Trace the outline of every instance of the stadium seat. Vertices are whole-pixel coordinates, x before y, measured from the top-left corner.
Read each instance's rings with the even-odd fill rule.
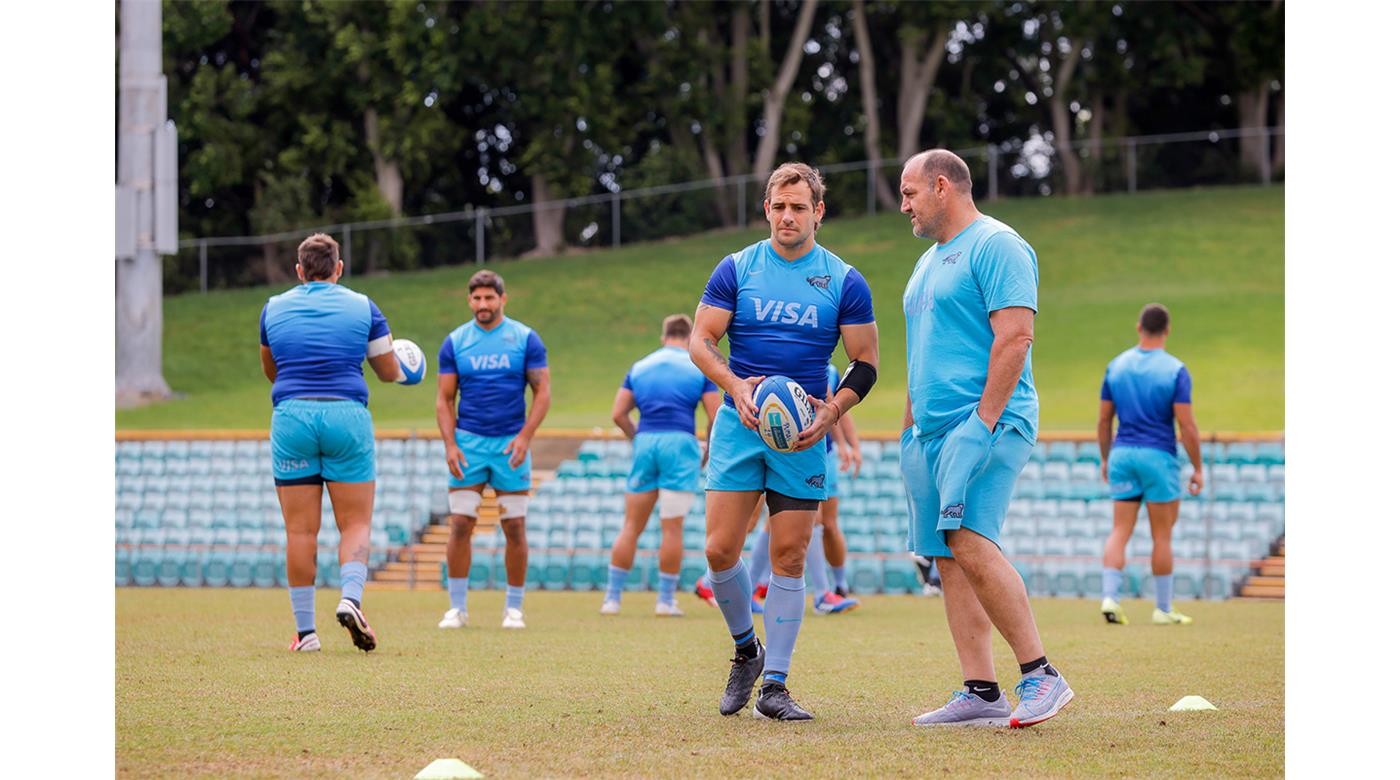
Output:
[[[1051,592],[1057,596],[1078,597],[1082,595],[1083,576],[1077,568],[1061,567],[1054,570],[1050,583]]]
[[[1086,441],[1077,443],[1076,450],[1076,463],[1085,463],[1093,465],[1097,472],[1100,460],[1099,444],[1095,441]]]
[[[489,586],[490,572],[490,565],[486,562],[478,561],[474,558],[468,574],[469,589],[485,589]],[[445,560],[442,564],[442,580],[444,588],[446,587],[447,569]]]
[[[115,552],[115,583],[116,587],[123,587],[132,584],[132,561],[133,555],[130,549],[122,548],[118,548]]]
[[[883,572],[879,561],[866,557],[848,558],[848,565],[852,590],[863,593],[876,593],[880,591],[883,583]]]
[[[570,561],[568,556],[559,554],[545,555],[541,568],[541,586],[547,590],[564,590],[568,586],[570,569]]]
[[[1062,462],[1067,464],[1072,463],[1076,460],[1076,448],[1074,442],[1066,441],[1054,441],[1049,444],[1049,448],[1046,460],[1049,463]]]
[[[571,590],[588,591],[600,589],[606,586],[607,576],[607,560],[604,556],[593,553],[574,554],[569,560],[568,582]]]
[[[922,587],[917,569],[908,557],[897,559],[887,559],[883,562],[882,591],[887,594],[904,594],[921,591]]]
[[[1049,450],[1049,443],[1042,440],[1037,442],[1031,453],[1030,461],[1043,464],[1048,460]]]
[[[263,588],[275,587],[278,582],[278,560],[280,556],[271,552],[258,552],[252,560],[253,568],[252,575],[253,583],[256,587]]]
[[[1255,462],[1270,466],[1281,466],[1285,463],[1284,450],[1284,446],[1282,442],[1274,441],[1272,442],[1260,442],[1257,446],[1255,456]]]

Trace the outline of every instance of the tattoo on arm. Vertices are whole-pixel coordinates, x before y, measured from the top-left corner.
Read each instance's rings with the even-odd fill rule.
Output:
[[[539,388],[544,376],[544,369],[537,368],[535,369],[529,369],[525,372],[527,381],[531,387],[533,391],[538,392]]]
[[[722,352],[718,350],[715,341],[709,338],[704,338],[703,342],[709,352],[721,365],[726,366],[728,365],[727,359]]]

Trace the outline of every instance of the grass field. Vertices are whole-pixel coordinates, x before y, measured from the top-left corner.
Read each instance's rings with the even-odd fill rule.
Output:
[[[1284,189],[1280,186],[1184,190],[1077,198],[1020,199],[982,205],[985,211],[1017,228],[1038,252],[1041,284],[1033,362],[1044,430],[1088,430],[1094,426],[1099,386],[1106,361],[1135,342],[1134,321],[1142,304],[1157,300],[1170,307],[1174,320],[1170,349],[1192,369],[1197,417],[1204,430],[1282,430],[1284,415]],[[721,257],[767,235],[752,228],[557,258],[498,264],[510,292],[508,314],[536,328],[549,348],[555,399],[545,427],[608,426],[611,398],[630,364],[657,345],[660,319],[671,312],[693,312],[708,274]],[[257,316],[271,289],[263,288],[177,296],[165,300],[165,377],[184,399],[116,413],[118,428],[266,428],[270,414],[268,388],[257,359]],[[822,243],[862,270],[872,285],[881,332],[882,378],[856,417],[869,430],[896,430],[901,419],[906,383],[901,293],[915,260],[929,244],[911,236],[906,218],[889,215],[834,220],[819,233]],[[473,265],[436,270],[347,280],[349,285],[374,297],[389,318],[395,336],[416,340],[433,358],[446,333],[469,317],[464,287]],[[433,427],[432,381],[414,388],[373,385],[371,407],[379,427]]]
[[[1283,603],[1181,602],[1198,621],[1188,628],[1147,625],[1149,602],[1129,601],[1129,627],[1104,626],[1092,601],[1040,600],[1033,603],[1050,658],[1073,685],[1077,699],[1057,718],[1028,730],[926,730],[909,725],[910,717],[941,704],[960,682],[939,599],[873,597],[850,616],[807,617],[794,661],[791,689],[818,720],[805,724],[781,724],[717,715],[729,644],[720,614],[688,596],[684,620],[661,620],[650,616],[652,594],[627,594],[619,618],[598,617],[599,594],[531,593],[526,598],[527,631],[500,630],[501,591],[471,593],[472,626],[462,632],[436,629],[446,595],[372,592],[365,604],[382,644],[369,656],[356,652],[332,617],[334,593],[322,590],[316,599],[324,652],[297,656],[284,650],[293,630],[285,590],[117,590],[116,683],[117,769],[122,777],[261,776],[410,777],[436,757],[458,757],[492,778],[553,776],[718,777],[761,776],[1276,777],[1284,774]],[[1168,706],[1187,693],[1206,696],[1219,712],[1168,713]],[[998,642],[999,681],[1006,687],[1016,682],[1014,661]]]

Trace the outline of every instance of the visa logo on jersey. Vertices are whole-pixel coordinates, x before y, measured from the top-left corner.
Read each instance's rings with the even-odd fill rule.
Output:
[[[510,355],[503,353],[496,354],[478,355],[469,356],[469,361],[473,370],[482,370],[507,369],[511,368]]]
[[[811,327],[815,329],[819,327],[817,312],[817,306],[810,304],[804,305],[800,303],[779,301],[765,301],[757,297],[752,297],[755,313],[755,318],[760,321]]]

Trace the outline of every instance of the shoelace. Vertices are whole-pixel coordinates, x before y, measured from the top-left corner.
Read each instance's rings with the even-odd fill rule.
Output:
[[[958,705],[973,698],[973,696],[965,691],[961,690],[953,691],[953,696],[945,706],[948,707],[953,707]]]
[[[1036,675],[1029,677],[1023,678],[1014,689],[1017,696],[1022,699],[1039,697],[1042,693],[1043,688],[1043,684],[1046,679],[1047,675]],[[1025,693],[1029,690],[1029,694]]]

